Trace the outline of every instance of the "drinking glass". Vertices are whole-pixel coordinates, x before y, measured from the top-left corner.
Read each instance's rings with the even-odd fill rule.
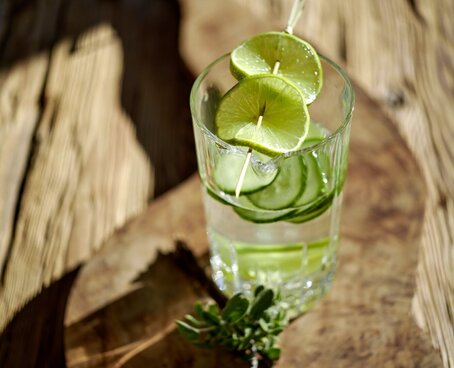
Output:
[[[328,291],[335,275],[343,188],[347,172],[349,138],[352,114],[354,107],[354,92],[350,81],[342,69],[328,58],[320,56],[323,72],[323,87],[318,97],[308,108],[313,129],[300,150],[270,157],[253,152],[250,164],[256,175],[265,177],[274,175],[292,160],[301,160],[305,167],[305,174],[300,176],[306,199],[279,210],[264,210],[252,205],[245,195],[238,197],[231,193],[224,192],[215,178],[216,166],[223,155],[235,155],[245,159],[248,148],[232,145],[215,135],[215,114],[222,96],[238,82],[232,77],[229,67],[229,55],[224,55],[206,68],[196,80],[191,92],[190,101],[199,171],[202,184],[207,231],[210,247],[210,258],[213,278],[219,289],[229,296],[240,291],[250,296],[258,285],[265,285],[279,293],[281,306],[287,309],[291,317],[306,311]]]

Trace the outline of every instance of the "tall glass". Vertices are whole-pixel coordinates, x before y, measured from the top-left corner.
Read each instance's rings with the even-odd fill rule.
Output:
[[[218,104],[223,95],[237,83],[229,71],[229,55],[225,55],[208,66],[196,80],[191,93],[190,101],[196,145],[199,173],[202,181],[213,278],[220,289],[229,295],[239,291],[250,295],[259,283],[272,288],[281,294],[282,305],[294,316],[307,310],[329,290],[336,270],[336,253],[339,240],[339,227],[343,186],[346,176],[350,127],[354,103],[354,94],[351,83],[340,67],[321,55],[324,77],[322,90],[317,98],[308,108],[311,119],[311,133],[301,150],[268,158],[254,152],[250,164],[256,175],[265,177],[274,175],[292,160],[299,160],[304,163],[305,171],[301,178],[306,198],[279,210],[265,210],[253,205],[244,194],[238,198],[233,194],[224,192],[215,177],[216,168],[222,155],[236,155],[245,159],[247,147],[232,146],[215,135],[214,118]]]

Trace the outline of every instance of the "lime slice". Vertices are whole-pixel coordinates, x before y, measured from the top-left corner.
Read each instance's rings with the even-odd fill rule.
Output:
[[[299,149],[304,141],[308,131],[310,120],[303,94],[293,83],[277,75],[257,75],[243,79],[230,90],[226,94],[221,101],[215,118],[216,132],[220,138],[233,144],[247,146],[257,151],[271,156]],[[263,117],[260,127],[258,126],[259,116]]]
[[[323,73],[319,57],[313,47],[308,43],[302,40],[297,37],[284,32],[271,32],[258,35],[249,39],[233,50],[231,54],[231,62],[230,66],[232,74],[239,80],[247,76],[258,74],[267,74],[272,73],[276,62],[279,61],[279,65],[278,74],[290,80],[301,89],[305,97],[306,104],[313,102],[321,90],[323,81]]]

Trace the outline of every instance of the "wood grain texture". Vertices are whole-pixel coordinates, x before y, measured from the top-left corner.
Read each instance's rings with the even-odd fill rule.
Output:
[[[388,118],[361,90],[357,88],[357,106],[352,127],[350,172],[345,191],[338,275],[331,292],[316,308],[294,322],[282,337],[283,355],[278,367],[442,367],[441,358],[431,346],[429,338],[419,329],[410,315],[418,253],[418,243],[423,216],[425,192],[422,177],[412,155]],[[173,329],[173,321],[191,310],[194,300],[206,297],[205,293],[195,287],[163,253],[171,251],[175,237],[186,240],[197,255],[204,257],[207,246],[198,178],[194,178],[151,205],[147,211],[135,219],[110,239],[101,253],[82,269],[69,300],[65,336],[68,367],[143,367],[151,364],[155,367],[247,367],[248,363],[236,361],[225,352],[200,350],[190,346]],[[212,57],[203,46],[209,34],[185,28],[191,34],[192,60],[198,60],[198,64],[190,64],[195,68],[204,66],[206,60],[199,60],[200,55]],[[218,27],[220,14],[225,11],[220,6],[219,13],[208,13],[203,21],[206,27]],[[224,44],[218,33],[212,32],[211,37],[216,37],[220,49]],[[190,27],[201,24],[194,22],[185,25]],[[247,28],[251,24],[245,18],[244,24]]]
[[[313,42],[325,54],[345,66],[348,72],[384,109],[394,120],[398,129],[418,161],[423,173],[428,191],[425,206],[425,219],[420,243],[418,271],[416,275],[417,284],[412,310],[418,325],[430,333],[433,345],[439,349],[446,367],[454,367],[454,150],[452,144],[454,137],[454,125],[452,119],[454,108],[454,2],[446,0],[432,2],[424,1],[397,0],[380,2],[371,0],[333,1],[315,1],[307,0],[302,18],[295,31]],[[198,27],[211,29],[227,40],[226,48],[207,34],[204,39],[205,50],[201,51],[202,58],[185,49],[193,65],[200,67],[199,60],[206,61],[204,53],[219,54],[226,52],[240,40],[246,38],[257,30],[282,29],[291,6],[291,0],[278,0],[265,3],[260,0],[236,1],[241,11],[235,12],[235,6],[226,4],[211,4],[211,8],[224,8],[217,25],[204,16],[195,16],[197,12],[204,14],[199,1],[187,1],[189,11],[197,18]],[[245,25],[242,19],[246,18],[261,25]],[[186,46],[190,48],[190,34]]]
[[[3,271],[13,232],[16,207],[29,158],[31,144],[35,129],[40,117],[39,97],[45,78],[48,60],[45,55],[38,56],[12,68],[8,72],[0,71],[0,83],[2,87],[0,91],[0,137],[1,141],[0,150],[0,174],[0,186],[2,194],[0,198],[0,271]],[[28,85],[27,89],[21,93],[22,85]]]
[[[2,2],[0,19],[7,19],[0,30],[0,333],[19,310],[38,293],[100,249],[105,240],[118,228],[145,208],[153,193],[159,194],[178,183],[193,172],[195,163],[189,109],[187,102],[192,76],[186,71],[178,53],[179,8],[177,1],[156,0],[115,2],[79,0],[12,1]],[[159,172],[159,179],[154,182],[153,167]]]
[[[15,236],[0,298],[5,315],[10,314],[43,285],[47,285],[66,270],[71,269],[98,249],[107,236],[130,217],[143,209],[149,195],[150,171],[149,161],[144,153],[135,143],[135,138],[131,123],[118,106],[118,88],[121,66],[121,47],[113,40],[101,48],[84,52],[83,48],[109,39],[111,32],[109,28],[97,28],[80,39],[79,55],[70,56],[71,43],[62,41],[52,52],[50,68],[45,90],[46,103],[35,138],[37,143],[34,148],[34,161],[32,170],[28,173],[21,201],[21,209],[15,225]]]

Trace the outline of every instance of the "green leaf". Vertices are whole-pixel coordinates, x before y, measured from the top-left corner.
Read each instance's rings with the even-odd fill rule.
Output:
[[[182,321],[178,320],[176,322],[178,330],[182,336],[189,340],[190,341],[196,341],[198,340],[200,335],[199,330]]]
[[[264,319],[260,319],[259,322],[260,327],[266,332],[270,331],[269,330],[268,325]]]
[[[259,287],[258,285],[254,292],[254,297],[256,297],[263,291],[265,287],[263,285],[259,285]]]
[[[271,347],[273,348],[268,349],[265,353],[268,358],[272,360],[278,360],[280,356],[281,352],[281,349],[276,347]]]
[[[220,321],[218,314],[218,309],[215,304],[211,304],[208,306],[208,310],[205,310],[201,304],[197,303],[195,306],[195,311],[196,313],[203,321],[204,322],[209,325],[219,325]]]
[[[186,320],[195,326],[199,326],[203,325],[203,322],[200,321],[193,317],[192,315],[186,314],[185,317]]]
[[[284,309],[280,309],[282,310],[279,310],[278,315],[277,313],[276,320],[279,322],[284,321],[286,319],[287,315],[285,310]]]
[[[216,305],[215,304],[211,304],[208,306],[208,310],[204,312],[204,320],[208,322],[213,325],[218,325],[220,324],[219,311]]]
[[[277,335],[288,322],[285,311],[275,310],[271,312],[267,311],[277,300],[272,290],[260,286],[255,289],[255,296],[252,303],[241,293],[237,294],[230,298],[222,311],[213,303],[205,307],[198,302],[195,306],[195,316],[185,315],[185,322],[177,321],[178,330],[183,336],[196,345],[202,347],[209,347],[222,346],[229,350],[236,351],[244,355],[251,354],[252,345],[257,353],[272,360],[279,359],[280,351],[277,344]]]
[[[203,316],[204,321],[209,324],[212,325],[216,326],[220,324],[220,320],[219,317],[206,311],[204,311]]]
[[[240,293],[234,295],[231,299],[229,299],[226,305],[222,311],[222,319],[228,322],[235,323],[239,321],[246,314],[249,307],[249,302],[245,296]]]
[[[217,316],[219,312],[219,310],[216,304],[210,304],[208,307],[208,312],[212,315]]]
[[[195,304],[194,309],[196,314],[201,318],[203,318],[205,310],[204,312],[204,310],[201,304],[201,302],[200,304],[199,302]]]
[[[252,305],[251,309],[249,313],[250,317],[254,320],[258,320],[268,308],[272,306],[273,304],[274,292],[270,289],[263,289],[257,296],[254,301]]]
[[[252,332],[253,334],[252,328],[248,327],[246,327],[244,331],[244,339],[247,340],[251,338],[252,336]]]

